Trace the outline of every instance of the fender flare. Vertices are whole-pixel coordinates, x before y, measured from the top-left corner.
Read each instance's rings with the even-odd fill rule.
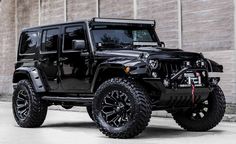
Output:
[[[210,59],[206,59],[207,61],[208,72],[223,72],[223,65],[221,65],[214,61]]]
[[[20,75],[24,75],[31,81],[36,92],[46,92],[46,90],[41,78],[39,74],[39,72],[37,68],[33,67],[20,67],[16,69],[13,75],[13,83],[16,83],[17,81],[17,77]]]
[[[99,80],[97,80],[100,74],[105,71],[109,69],[120,69],[118,70],[124,69],[124,66],[121,64],[115,64],[115,65],[103,63],[103,64],[98,65],[98,66],[95,72],[91,85],[91,92],[93,92],[98,81]]]
[[[142,74],[146,74],[147,72],[147,70],[146,63],[145,63],[141,60],[137,60],[131,59],[133,60],[128,60],[126,59],[122,61],[122,60],[119,61],[119,58],[114,59],[114,60],[118,59],[117,61],[106,61],[98,65],[98,66],[95,72],[94,76],[92,80],[91,87],[91,92],[94,92],[94,90],[98,81],[99,76],[105,71],[111,69],[120,71],[120,70],[125,74],[123,75],[130,76],[134,76]],[[127,67],[131,68],[130,69],[129,73],[127,73],[123,70]]]

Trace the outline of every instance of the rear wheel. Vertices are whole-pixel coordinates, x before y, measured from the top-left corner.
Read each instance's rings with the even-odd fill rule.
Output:
[[[147,126],[151,116],[151,110],[149,102],[142,88],[133,82],[129,80],[120,78],[112,78],[101,85],[96,92],[95,97],[93,103],[93,112],[95,121],[101,132],[110,137],[115,138],[130,138],[135,136],[142,132]]]
[[[28,80],[23,80],[19,81],[15,90],[14,91],[12,101],[12,105],[14,117],[16,121],[19,126],[29,128],[33,127],[37,127],[41,126],[45,119],[47,112],[47,105],[43,102],[42,102],[40,98],[35,92],[31,84]]]
[[[223,92],[219,86],[215,86],[214,90],[210,93],[207,100],[203,102],[198,104],[193,108],[186,111],[182,111],[178,112],[172,114],[176,122],[183,128],[190,131],[206,131],[211,129],[215,127],[222,119],[224,115],[226,106],[225,97],[223,93]]]

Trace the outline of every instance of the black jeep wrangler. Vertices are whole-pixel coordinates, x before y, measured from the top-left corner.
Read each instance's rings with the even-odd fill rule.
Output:
[[[173,115],[173,117],[178,124],[186,130],[195,131],[206,131],[216,126],[221,120],[224,114],[226,105],[225,101],[225,97],[221,89],[218,85],[220,78],[209,75],[213,72],[223,72],[223,66],[211,60],[206,58],[200,53],[186,52],[180,49],[171,49],[165,48],[165,44],[160,41],[155,31],[155,21],[151,20],[137,20],[93,18],[92,20],[58,24],[31,28],[23,30],[20,37],[17,60],[13,77],[13,85],[14,89],[13,100],[13,111],[15,119],[19,126],[24,127],[37,127],[41,126],[45,119],[48,106],[53,105],[60,105],[68,110],[74,106],[86,106],[91,119],[95,121],[99,129],[106,135],[113,138],[130,138],[135,136],[142,132],[148,124],[152,111],[159,110],[165,110]]]

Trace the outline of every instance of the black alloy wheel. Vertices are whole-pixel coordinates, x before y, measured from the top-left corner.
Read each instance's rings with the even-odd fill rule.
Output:
[[[196,107],[195,107],[191,110],[189,110],[188,114],[190,119],[195,120],[200,120],[206,116],[207,116],[208,112],[208,109],[209,105],[208,100],[205,100],[205,101],[196,105]]]
[[[106,122],[107,123],[112,126],[115,127],[120,127],[124,125],[128,122],[131,117],[131,103],[129,98],[126,93],[116,90],[114,90],[110,92],[104,97],[102,104],[102,108],[101,113],[102,111],[102,116]]]
[[[101,84],[97,91],[96,91],[92,106],[94,120],[102,133],[109,137],[114,138],[131,138],[136,136],[142,132],[147,126],[151,116],[151,108],[149,100],[146,95],[142,87],[133,81],[129,79],[117,78],[113,78],[108,80]]]
[[[46,103],[42,101],[40,96],[36,93],[30,81],[28,80],[20,80],[17,84],[16,88],[14,91],[12,99],[12,104],[13,114],[16,121],[19,126],[27,128],[38,127],[42,125],[46,117],[47,111],[47,103]]]
[[[21,120],[24,120],[27,116],[29,112],[29,94],[24,87],[23,89],[18,92],[16,100],[16,109],[17,113],[16,113]]]

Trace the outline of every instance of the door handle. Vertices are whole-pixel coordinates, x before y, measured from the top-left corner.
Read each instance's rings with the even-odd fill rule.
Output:
[[[44,62],[48,60],[45,58],[41,59],[39,59],[39,62]]]
[[[59,62],[63,62],[69,59],[65,57],[60,57],[59,60]]]
[[[89,52],[83,52],[79,55],[84,56],[89,56]]]

